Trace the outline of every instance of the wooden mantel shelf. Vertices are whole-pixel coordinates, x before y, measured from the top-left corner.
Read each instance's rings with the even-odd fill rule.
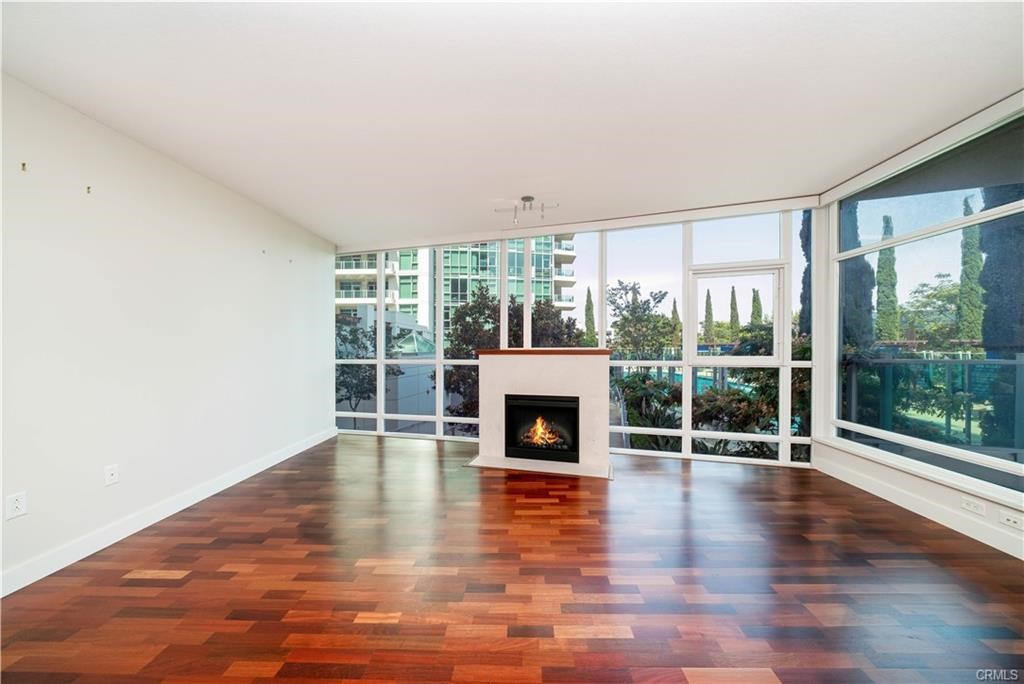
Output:
[[[477,350],[477,356],[492,355],[583,355],[606,356],[610,355],[610,350],[606,348],[571,348],[533,348],[481,349]]]

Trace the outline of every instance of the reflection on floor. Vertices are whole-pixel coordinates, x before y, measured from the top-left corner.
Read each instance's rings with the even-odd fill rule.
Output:
[[[250,682],[273,678],[468,681],[974,682],[976,669],[1024,668],[1021,562],[814,471],[617,456],[614,482],[461,467],[476,452],[472,444],[343,436],[312,449],[2,600],[4,681],[205,681],[223,675]]]

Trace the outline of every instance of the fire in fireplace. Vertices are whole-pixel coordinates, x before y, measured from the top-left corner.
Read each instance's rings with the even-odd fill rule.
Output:
[[[571,397],[540,395],[505,395],[506,456],[512,457],[578,463],[579,397]]]

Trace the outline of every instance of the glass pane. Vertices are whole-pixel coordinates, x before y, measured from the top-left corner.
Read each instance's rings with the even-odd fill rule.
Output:
[[[444,403],[444,416],[479,418],[479,368],[475,365],[449,365],[444,367],[444,384],[445,388]]]
[[[444,435],[450,436],[474,438],[479,438],[479,425],[466,423],[443,423]]]
[[[637,434],[610,433],[610,448],[639,449],[657,451],[680,453],[682,439],[678,436],[665,436],[659,435]]]
[[[432,435],[436,434],[436,427],[434,421],[426,422],[414,421],[398,419],[387,419],[385,422],[385,431],[395,433],[418,434]]]
[[[376,401],[377,387],[376,364],[336,364],[336,411],[360,412],[365,413],[377,413]]]
[[[791,434],[795,436],[810,436],[811,424],[811,368],[792,368],[791,373],[791,409],[792,415]]]
[[[336,359],[376,359],[376,304],[354,304],[349,301],[336,299]]]
[[[697,430],[724,432],[778,434],[779,370],[774,368],[705,368],[693,368],[692,429]]]
[[[780,255],[780,221],[779,214],[774,213],[693,222],[693,236],[694,264],[748,261],[778,259]]]
[[[774,334],[773,330],[775,279],[773,274],[749,274],[698,278],[694,304],[700,315],[701,324],[698,339],[698,356],[771,356],[774,352]]]
[[[523,344],[523,303],[525,294],[524,281],[524,239],[507,240],[508,307],[508,320],[509,324],[508,343],[509,348],[521,348]]]
[[[663,367],[631,367],[611,366],[610,371],[610,424],[637,427],[680,429],[682,408],[681,401],[682,369]]]
[[[443,248],[442,297],[443,325],[446,357],[460,359],[476,358],[476,349],[499,348],[499,292],[498,285],[500,252],[499,241],[448,246]]]
[[[376,431],[376,419],[370,418],[362,418],[347,416],[336,416],[336,425],[337,429],[344,430]]]
[[[403,365],[385,365],[385,413],[390,414],[421,415],[434,415],[436,410],[435,403],[435,367],[431,365]]]
[[[862,445],[884,450],[913,460],[929,464],[1017,491],[1024,491],[1024,477],[947,457],[923,450],[905,446],[883,439],[864,435],[841,428],[838,432],[839,436]]]
[[[750,458],[766,460],[778,460],[778,444],[772,443],[722,439],[700,438],[695,437],[692,441],[692,453],[734,457]]]
[[[385,348],[386,358],[432,358],[436,355],[434,289],[434,249],[411,249],[386,252],[385,257],[385,280],[386,284],[384,306]]]
[[[842,419],[940,443],[953,445],[1009,460],[1024,461],[1024,295],[1024,213],[843,261],[840,265],[841,362],[839,415]]]
[[[682,325],[680,321],[678,303],[682,290],[682,229],[679,224],[646,228],[614,231],[607,234],[607,313],[609,341],[613,359],[658,360],[673,360],[681,358]]]
[[[811,445],[807,444],[791,444],[791,453],[790,458],[791,462],[806,463],[811,463]]]
[[[893,235],[900,235],[976,212],[1004,205],[1024,198],[1024,116],[957,148],[841,201],[839,221],[841,251],[883,241],[888,230]]]
[[[594,304],[597,286],[598,256],[598,233],[566,234],[534,239],[532,247],[534,266],[532,285],[533,291],[533,303],[531,314],[532,346],[537,347],[572,347],[583,346],[596,347],[598,342]]]
[[[791,250],[792,260],[792,305],[793,319],[791,328],[793,360],[811,360],[812,289],[811,276],[812,244],[812,210],[792,212],[792,246]]]

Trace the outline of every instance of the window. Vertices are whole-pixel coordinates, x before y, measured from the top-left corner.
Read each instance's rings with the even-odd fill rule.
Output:
[[[751,261],[774,260],[780,257],[780,214],[773,213],[694,222],[693,227],[693,264]]]
[[[812,281],[812,210],[791,212],[791,231],[792,295],[791,309],[793,313],[791,325],[792,350],[791,355],[793,361],[808,361],[812,359],[811,345]]]
[[[1024,212],[1012,208],[1006,216],[973,222],[971,216],[1024,199],[1024,117],[840,202],[839,211],[841,246],[848,251],[867,245],[850,256],[839,255],[839,434],[847,439],[1006,486],[1002,461],[1024,462],[1024,268]],[[938,456],[921,447],[918,440],[954,447]],[[955,456],[959,450],[983,457]]]
[[[385,273],[388,295],[384,301],[385,359],[432,359],[436,354],[435,323],[435,307],[425,302],[423,306],[407,301],[419,299],[420,292],[433,292],[434,272],[434,249],[387,252],[385,262],[393,264],[405,257],[409,265],[415,264],[415,273],[396,274],[390,271]],[[412,260],[410,254],[417,256]]]
[[[442,303],[443,312],[445,356],[452,359],[475,359],[477,349],[498,348],[500,331],[498,272],[500,246],[498,242],[487,242],[451,246],[443,248],[443,269],[442,278],[446,286]]]
[[[774,313],[777,272],[747,274],[743,273],[696,277],[694,309],[700,316],[697,355],[702,356],[753,356],[776,357]]]
[[[682,228],[679,224],[648,228],[614,231],[607,235],[607,270],[606,311],[610,346],[613,359],[648,360],[676,360],[681,358],[682,328],[678,305],[682,292]]]
[[[595,233],[574,235],[567,234],[533,239],[534,276],[531,282],[533,301],[531,312],[531,339],[533,347],[570,347],[585,346],[596,347],[598,343],[593,290],[597,287],[599,236]],[[566,249],[569,244],[573,249]]]

